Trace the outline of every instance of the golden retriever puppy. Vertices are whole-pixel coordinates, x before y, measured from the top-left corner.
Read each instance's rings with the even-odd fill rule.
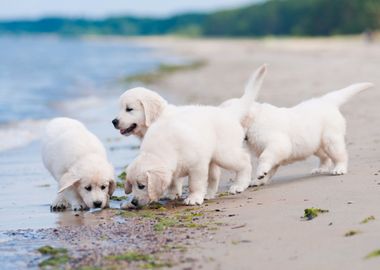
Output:
[[[71,207],[74,210],[82,210],[90,208],[104,208],[109,206],[109,199],[115,189],[114,170],[112,165],[107,161],[107,157],[105,149],[102,144],[96,136],[87,130],[83,124],[76,120],[68,118],[55,118],[48,123],[46,129],[42,142],[42,159],[45,166],[58,183],[59,188],[57,196],[51,206],[52,211],[61,210]]]
[[[252,155],[258,157],[258,163],[251,186],[267,184],[280,166],[303,160],[313,155],[317,156],[320,161],[319,167],[313,170],[313,174],[324,174],[341,175],[347,173],[348,156],[345,143],[346,127],[346,122],[339,108],[357,94],[373,86],[373,83],[357,83],[337,91],[330,92],[320,97],[307,100],[291,108],[280,108],[270,104],[254,102],[251,108],[247,133],[247,139]],[[235,100],[230,100],[223,103],[221,107],[238,107],[240,103]]]
[[[251,170],[250,157],[244,148],[245,131],[242,124],[253,101],[253,91],[248,87],[241,99],[241,107],[226,108],[207,106],[187,106],[177,107],[176,112],[159,118],[148,129],[142,142],[139,155],[127,168],[127,180],[125,184],[125,190],[127,194],[132,192],[134,199],[132,203],[136,205],[144,205],[161,198],[165,191],[176,184],[180,177],[189,176],[189,195],[184,202],[189,205],[202,204],[206,195],[210,172],[208,167],[212,164],[236,172],[236,179],[228,191],[233,194],[244,191],[249,186]],[[261,66],[251,80],[254,89],[260,87],[266,71],[266,66]]]

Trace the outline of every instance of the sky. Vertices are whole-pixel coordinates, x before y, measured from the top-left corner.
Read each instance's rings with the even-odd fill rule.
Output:
[[[127,15],[152,16],[166,16],[191,11],[208,11],[231,7],[238,7],[242,5],[253,3],[259,0],[0,0],[0,19],[38,18],[46,16],[84,17],[92,17],[97,18],[129,14]]]

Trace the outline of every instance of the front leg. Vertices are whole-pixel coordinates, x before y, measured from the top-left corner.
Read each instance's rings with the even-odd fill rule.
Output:
[[[81,211],[89,209],[89,208],[78,194],[73,188],[72,188],[63,192],[66,199],[71,207],[71,210],[76,211]]]
[[[273,145],[269,146],[263,151],[259,157],[258,162],[256,173],[256,178],[253,182],[257,183],[251,183],[251,185],[263,185],[268,183],[268,182],[275,173],[283,160],[287,160],[290,154],[290,145],[288,148],[285,143],[282,145]]]
[[[183,178],[176,178],[178,179],[173,179],[173,180],[168,189],[167,198],[171,200],[173,200],[181,198],[182,194],[182,192]]]
[[[50,208],[51,211],[62,211],[66,210],[69,206],[69,204],[65,198],[64,198],[63,194],[59,193],[54,200],[51,205]]]
[[[264,185],[268,183],[269,183],[273,176],[276,172],[280,166],[278,165],[277,165],[270,169],[269,173],[265,175],[266,176],[260,179],[257,179],[257,178],[251,181],[250,186],[252,187]]]
[[[204,167],[201,167],[192,169],[189,173],[189,195],[184,201],[186,205],[200,205],[203,203],[206,193],[207,186],[208,180],[208,166]]]

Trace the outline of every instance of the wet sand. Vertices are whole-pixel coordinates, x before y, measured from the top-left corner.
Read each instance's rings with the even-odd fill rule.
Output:
[[[98,266],[104,268],[123,269],[128,266],[133,270],[147,265],[147,261],[116,260],[107,256],[133,251],[152,255],[161,266],[176,269],[291,269],[377,269],[380,258],[364,259],[367,254],[380,248],[380,211],[378,207],[380,200],[380,130],[379,107],[380,95],[377,87],[352,99],[342,110],[348,121],[347,141],[350,158],[349,173],[344,176],[310,176],[309,172],[318,162],[313,158],[281,169],[270,185],[262,188],[250,189],[242,194],[234,196],[222,196],[199,207],[171,206],[130,215],[128,211],[113,209],[92,213],[64,213],[58,227],[49,229],[8,231],[0,235],[0,261],[5,262],[5,269],[38,268],[38,264],[47,258],[35,250],[39,247],[49,245],[68,248],[70,259],[63,267],[77,269],[82,266]],[[207,65],[200,69],[177,73],[150,86],[178,104],[197,103],[217,105],[226,98],[240,96],[247,79],[253,70],[263,63],[269,63],[269,72],[258,100],[281,106],[291,106],[305,99],[331,91],[359,81],[370,81],[380,86],[378,68],[380,61],[380,44],[367,45],[360,40],[323,39],[309,40],[194,40],[163,38],[146,38],[133,40],[171,53],[206,61]],[[121,138],[107,125],[98,123],[91,128],[109,131],[112,136],[104,135],[103,139],[108,147],[114,149],[111,158],[119,171],[137,152],[123,151],[130,144],[136,144],[136,140]],[[301,219],[304,208],[317,207],[330,210],[311,221]],[[220,192],[227,190],[229,174],[224,174]],[[365,224],[359,222],[372,214],[376,219]],[[343,235],[350,230],[359,230],[359,234],[348,237]],[[98,113],[111,113],[106,109]],[[158,225],[166,224],[162,230]],[[104,121],[110,117],[104,114]]]

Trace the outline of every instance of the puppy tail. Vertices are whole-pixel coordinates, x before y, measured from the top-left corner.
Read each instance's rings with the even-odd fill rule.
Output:
[[[244,94],[242,97],[243,102],[247,105],[245,106],[251,106],[256,99],[263,82],[264,79],[267,72],[267,65],[265,64],[261,66],[251,75],[251,76],[245,88]]]
[[[322,98],[328,102],[333,104],[339,108],[339,107],[345,103],[355,95],[365,90],[374,86],[374,84],[366,82],[367,83],[361,83],[353,84],[345,88],[327,94],[322,97]]]

